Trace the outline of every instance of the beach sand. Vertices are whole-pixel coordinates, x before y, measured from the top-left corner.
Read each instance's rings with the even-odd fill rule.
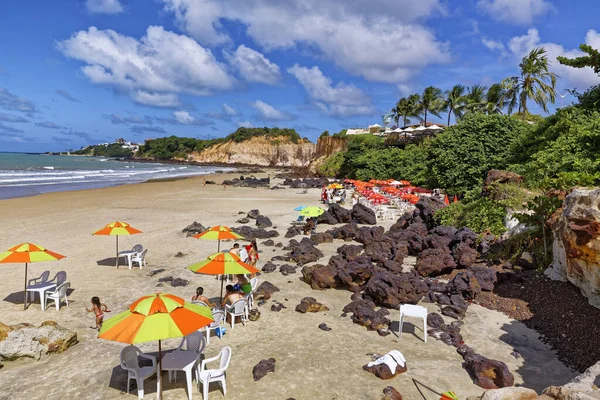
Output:
[[[30,265],[30,277],[38,276],[43,270],[66,270],[71,284],[70,305],[57,311],[53,306],[42,313],[38,302],[22,311],[23,265],[0,264],[0,322],[11,324],[25,322],[38,324],[49,319],[77,332],[80,343],[61,354],[44,357],[41,361],[6,362],[0,373],[0,399],[134,399],[137,392],[133,382],[130,396],[124,394],[127,374],[119,368],[119,353],[123,344],[96,339],[93,314],[84,312],[92,296],[97,296],[112,309],[107,318],[123,310],[140,296],[157,291],[172,293],[190,300],[197,286],[202,285],[209,297],[219,296],[219,284],[215,277],[196,275],[184,268],[216,251],[216,243],[186,237],[180,231],[195,220],[206,226],[219,224],[237,226],[238,212],[257,208],[272,220],[281,235],[275,242],[289,243],[283,236],[289,224],[298,214],[292,210],[299,205],[318,205],[319,190],[281,190],[223,187],[219,185],[202,186],[202,177],[165,182],[157,182],[72,192],[46,194],[38,196],[0,201],[0,250],[30,240],[68,257],[60,261]],[[270,311],[271,301],[260,307],[261,316],[258,321],[230,328],[222,340],[213,336],[205,351],[207,357],[216,355],[223,346],[232,346],[232,360],[227,375],[227,399],[380,399],[383,388],[391,384],[409,400],[422,398],[412,382],[412,377],[437,390],[454,390],[461,398],[482,393],[461,366],[462,359],[455,349],[429,337],[427,344],[422,341],[421,325],[406,324],[401,339],[395,334],[382,337],[340,316],[342,308],[350,302],[351,292],[343,290],[314,291],[300,280],[300,269],[295,275],[264,274],[258,279],[270,281],[282,290],[272,297],[288,306],[280,312]],[[574,376],[539,339],[537,333],[497,312],[473,305],[469,308],[462,332],[466,343],[485,356],[505,362],[515,375],[516,384],[540,390],[547,386],[563,384]],[[142,270],[110,265],[115,251],[115,237],[93,237],[90,233],[115,220],[125,221],[145,233],[119,239],[120,249],[128,249],[138,242],[148,249],[148,267]],[[394,349],[400,350],[407,358],[408,372],[388,381],[382,381],[360,368],[370,360],[370,353],[383,354]],[[328,313],[300,314],[293,309],[305,296],[312,296],[329,307]],[[186,399],[185,378],[180,374],[177,383],[168,383],[164,374],[164,399]],[[252,369],[261,359],[276,358],[276,370],[257,382],[253,382]],[[186,287],[157,287],[158,279],[166,276],[180,277],[192,282]],[[283,250],[260,246],[259,267],[273,256],[284,254]],[[156,377],[145,381],[146,399],[156,399]],[[318,246],[325,253],[324,264],[343,242]],[[157,353],[157,342],[138,345],[145,352]],[[213,384],[209,396],[212,400],[223,398],[219,387]],[[163,350],[174,349],[180,340],[164,341]],[[150,278],[148,272],[164,267],[167,271]],[[219,182],[232,176],[224,174],[208,178]],[[323,322],[333,329],[327,333],[316,327]],[[203,398],[194,385],[193,399]],[[521,359],[510,355],[515,348],[521,353]],[[425,391],[428,400],[436,398],[435,394]],[[438,311],[435,305],[427,304],[429,311]],[[177,252],[186,253],[184,257],[174,257]],[[398,320],[396,310],[390,317]]]

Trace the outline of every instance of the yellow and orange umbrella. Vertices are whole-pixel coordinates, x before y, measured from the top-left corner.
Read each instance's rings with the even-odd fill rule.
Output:
[[[51,251],[41,246],[26,242],[15,246],[0,254],[0,263],[25,263],[25,281],[24,306],[24,310],[26,307],[27,273],[27,266],[29,263],[59,260],[66,257],[65,256]]]
[[[160,383],[162,367],[161,340],[183,337],[200,329],[210,324],[213,320],[211,308],[186,302],[182,298],[169,294],[157,293],[141,297],[129,306],[128,310],[106,320],[103,324],[98,338],[132,344],[157,340],[159,345],[159,366],[158,377],[160,390],[157,397],[162,398],[162,387]]]
[[[211,227],[211,228],[203,232],[197,234],[192,237],[205,240],[218,240],[218,251],[220,251],[220,240],[229,240],[244,239],[242,236],[232,231],[229,227],[221,225]]]
[[[189,266],[187,268],[195,273],[211,275],[220,275],[253,274],[259,271],[252,266],[243,262],[237,255],[230,253],[216,253],[209,256],[207,259]],[[221,279],[221,294],[220,298],[222,299],[223,285],[223,279]]]
[[[142,233],[143,232],[132,227],[127,223],[118,221],[116,221],[106,225],[105,227],[91,234],[99,236],[101,235],[108,236],[116,236],[116,267],[118,268],[119,257],[118,242],[118,235],[130,235]]]

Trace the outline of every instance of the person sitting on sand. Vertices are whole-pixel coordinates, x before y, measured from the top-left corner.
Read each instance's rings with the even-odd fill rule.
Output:
[[[312,231],[315,227],[315,222],[313,218],[308,218],[306,221],[306,223],[303,228],[303,231],[304,235],[307,235],[312,232]]]
[[[86,312],[94,312],[95,314],[96,329],[99,331],[102,326],[104,316],[104,312],[110,312],[106,304],[100,303],[99,297],[95,296],[91,298],[91,302],[92,306],[91,309],[85,308]]]
[[[238,291],[236,291],[233,285],[227,285],[226,288],[226,294],[224,298],[223,299],[221,306],[224,307],[228,302],[231,306],[232,305],[238,300],[242,299],[243,295]]]
[[[203,291],[204,291],[203,287],[198,287],[196,290],[196,294],[192,297],[192,301],[199,301],[203,302],[209,306],[210,307],[215,307],[217,303],[211,303],[209,299],[205,296],[203,295]]]

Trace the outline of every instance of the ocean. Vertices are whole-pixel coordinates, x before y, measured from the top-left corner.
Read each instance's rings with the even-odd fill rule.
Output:
[[[212,173],[218,170],[232,170],[228,168],[212,166],[191,166],[172,164],[126,162],[104,157],[63,156],[17,153],[0,153],[0,199],[30,196],[50,192],[77,190],[141,182],[153,179],[173,178],[200,175]]]

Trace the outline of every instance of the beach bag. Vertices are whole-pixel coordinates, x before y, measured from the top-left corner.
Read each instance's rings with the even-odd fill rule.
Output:
[[[259,319],[261,314],[259,310],[257,309],[252,309],[249,311],[248,318],[251,321],[256,321]]]
[[[225,327],[217,327],[215,330],[215,334],[221,339],[226,332],[226,331]]]

